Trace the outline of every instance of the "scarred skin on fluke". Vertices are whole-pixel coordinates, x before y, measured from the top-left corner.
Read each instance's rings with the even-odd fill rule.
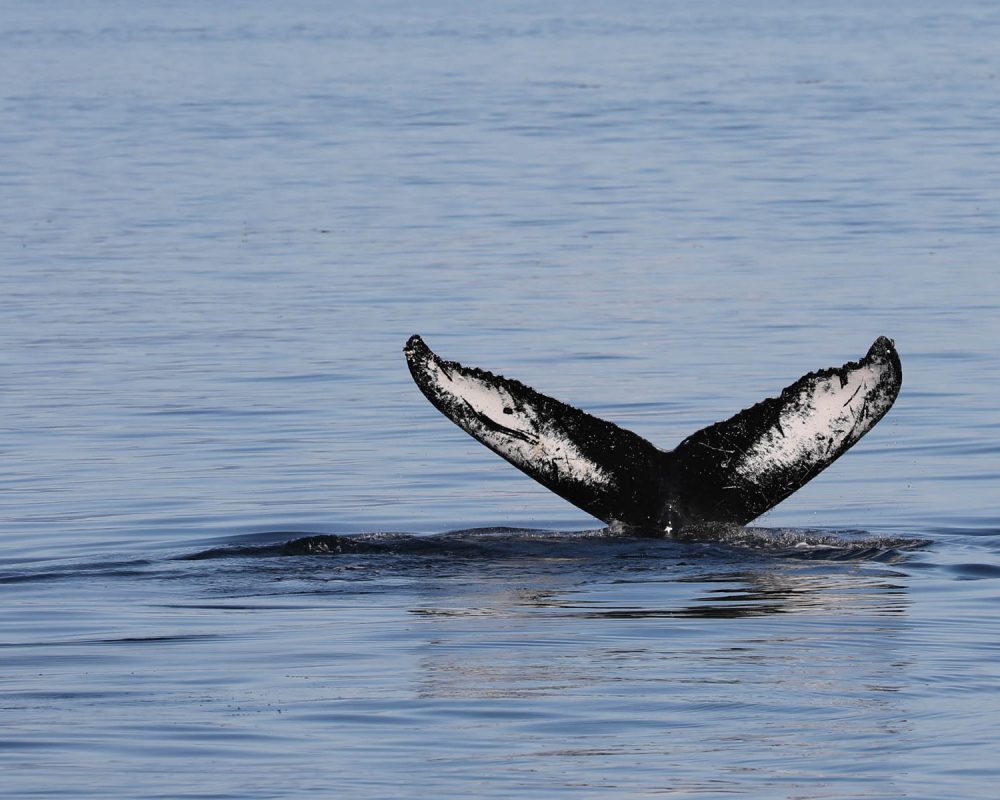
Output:
[[[719,523],[744,525],[764,513],[807,483],[852,446],[888,412],[898,395],[902,380],[901,364],[892,340],[879,336],[862,360],[804,375],[775,398],[770,398],[689,436],[673,451],[663,451],[636,434],[538,392],[517,381],[439,358],[417,335],[407,341],[404,351],[414,382],[437,409],[473,437],[555,493],[611,526],[647,535],[670,535],[683,529]]]

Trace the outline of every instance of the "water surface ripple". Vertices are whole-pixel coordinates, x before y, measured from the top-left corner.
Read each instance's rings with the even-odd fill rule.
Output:
[[[457,2],[225,3],[8,2],[0,19],[0,713],[1,794],[10,798],[587,797],[994,799],[1000,711],[1000,446],[995,383],[1000,369],[1000,299],[996,276],[1000,213],[1000,10],[995,2],[671,2],[462,4]],[[843,459],[750,528],[707,531],[682,541],[615,537],[463,435],[428,405],[409,379],[400,348],[416,332],[444,357],[498,371],[630,429],[665,448],[779,390],[806,372],[860,357],[878,334],[893,337],[903,360],[904,386],[894,410]]]

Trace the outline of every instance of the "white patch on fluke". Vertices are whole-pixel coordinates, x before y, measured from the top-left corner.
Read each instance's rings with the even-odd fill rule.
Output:
[[[779,424],[767,430],[743,455],[736,467],[737,474],[751,482],[757,477],[772,471],[781,470],[797,465],[807,469],[826,463],[830,454],[859,439],[876,421],[878,414],[869,405],[873,388],[877,386],[885,365],[879,364],[849,371],[844,385],[838,375],[818,379],[785,406],[779,417]]]
[[[477,377],[442,369],[434,358],[427,361],[427,369],[439,392],[467,405],[469,410],[452,419],[492,449],[517,464],[529,467],[536,473],[540,464],[548,464],[560,480],[607,486],[614,485],[610,475],[595,462],[585,456],[574,444],[551,425],[540,422],[535,409],[524,401],[516,402],[509,392],[501,386]],[[491,427],[482,418],[490,420],[496,427]]]

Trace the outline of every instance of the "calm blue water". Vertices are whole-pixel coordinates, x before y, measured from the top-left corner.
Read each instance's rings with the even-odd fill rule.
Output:
[[[0,20],[0,754],[5,798],[572,797],[993,798],[998,777],[1000,649],[1000,288],[1000,11],[993,2],[515,3],[7,2]],[[860,357],[879,333],[894,337],[903,359],[905,386],[894,410],[853,452],[746,532],[725,543],[619,539],[482,448],[441,417],[410,382],[400,348],[417,331],[443,356],[503,372],[671,447],[691,432],[776,392],[806,371]],[[826,537],[838,545],[825,551],[793,547]]]

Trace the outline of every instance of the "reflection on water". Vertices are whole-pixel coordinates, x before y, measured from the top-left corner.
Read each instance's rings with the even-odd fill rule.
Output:
[[[80,603],[71,627],[59,626],[65,611],[42,616],[32,633],[7,629],[9,663],[29,665],[62,691],[37,707],[37,679],[9,682],[8,702],[43,732],[58,719],[88,740],[101,739],[129,752],[128,763],[142,763],[176,747],[177,724],[213,747],[191,753],[174,782],[196,781],[211,759],[233,759],[235,743],[262,735],[253,751],[295,752],[283,765],[307,769],[318,758],[348,776],[347,790],[365,795],[389,794],[401,775],[432,789],[487,781],[482,797],[506,797],[556,782],[568,791],[610,789],[620,793],[676,792],[806,796],[825,781],[860,781],[857,796],[903,796],[901,755],[913,749],[913,679],[922,667],[914,657],[908,552],[903,543],[860,534],[756,529],[753,548],[718,542],[628,539],[597,531],[565,533],[492,529],[419,537],[401,534],[339,536],[270,534],[232,539],[218,546],[168,557],[110,561],[105,575],[88,561],[74,577],[68,561],[41,580],[9,584],[12,588],[50,598],[52,586],[71,586]],[[127,725],[138,697],[159,709],[159,722],[144,729],[145,750],[129,745]],[[76,692],[83,687],[111,708],[106,716],[91,717]],[[798,557],[790,539],[813,544],[831,558]],[[77,743],[58,746],[70,762],[88,758],[88,748]],[[57,745],[24,729],[19,740],[43,750]],[[118,625],[111,632],[103,626],[111,602]],[[254,780],[269,787],[266,759]],[[853,546],[858,557],[844,561],[843,551]],[[154,657],[159,670],[140,671]],[[372,784],[363,774],[384,774]]]
[[[682,551],[652,569],[578,563],[561,573],[522,562],[517,577],[484,575],[451,584],[446,597],[436,590],[412,604],[419,655],[411,681],[421,702],[448,702],[455,726],[494,725],[524,759],[571,760],[593,779],[606,758],[641,759],[636,785],[648,786],[654,768],[660,790],[719,791],[752,785],[765,794],[783,784],[801,786],[821,778],[819,764],[880,782],[883,796],[893,796],[892,763],[852,765],[859,746],[869,759],[906,749],[911,732],[907,704],[898,695],[911,665],[905,642],[911,627],[906,577],[890,568],[868,562],[791,563],[772,559],[743,569],[734,561]],[[783,753],[778,767],[770,753]]]
[[[865,535],[758,529],[752,532],[753,549],[718,542],[632,539],[594,530],[577,534],[502,529],[458,531],[429,538],[387,533],[357,537],[311,536],[273,542],[228,545],[184,556],[183,560],[216,562],[216,573],[281,576],[270,594],[337,597],[363,592],[366,597],[402,590],[415,596],[409,610],[417,625],[410,633],[419,640],[419,692],[422,697],[517,696],[621,680],[621,670],[653,669],[661,659],[691,661],[680,673],[682,682],[716,681],[719,670],[732,672],[735,684],[758,675],[753,665],[778,659],[794,674],[809,675],[816,665],[847,658],[851,667],[840,674],[845,697],[861,686],[891,687],[884,655],[892,649],[894,632],[906,629],[906,575],[883,562],[905,560],[903,547],[921,544],[914,540],[887,540]],[[859,649],[850,656],[827,649],[829,636],[848,637]],[[715,622],[728,622],[733,639],[720,648],[699,641],[719,642]],[[770,617],[786,617],[791,621],[761,628],[753,621]]]

